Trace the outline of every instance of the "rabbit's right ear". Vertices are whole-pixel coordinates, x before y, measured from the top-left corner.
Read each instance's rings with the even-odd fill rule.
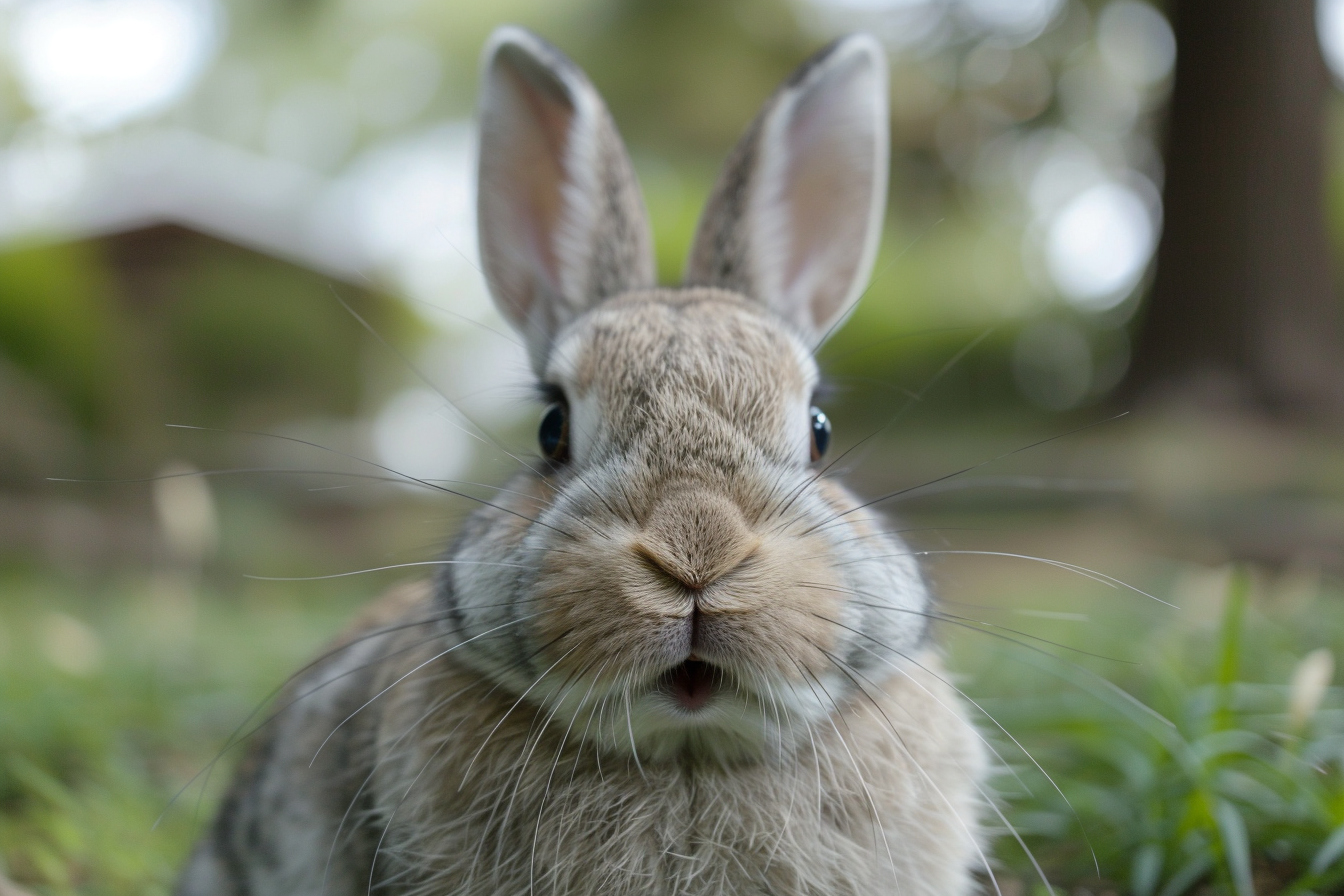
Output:
[[[496,29],[486,47],[480,108],[479,173],[477,208],[480,252],[488,285],[498,308],[526,339],[533,368],[541,374],[553,337],[562,326],[606,297],[655,284],[655,267],[647,215],[632,165],[605,104],[582,71],[552,45],[520,27]]]

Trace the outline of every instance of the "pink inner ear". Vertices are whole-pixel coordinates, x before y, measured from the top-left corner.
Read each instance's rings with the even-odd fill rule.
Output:
[[[783,287],[798,305],[807,304],[812,324],[819,327],[837,313],[848,295],[865,249],[872,197],[874,153],[872,102],[867,90],[857,89],[854,80],[863,78],[864,70],[836,72],[829,84],[819,85],[799,98],[786,131],[788,161],[780,196],[788,216],[790,241]]]
[[[507,154],[500,166],[513,173],[510,182],[495,185],[508,193],[512,223],[531,251],[528,261],[536,276],[557,292],[559,287],[559,263],[553,238],[564,212],[565,154],[574,111],[569,101],[550,84],[511,68],[505,71],[516,113],[514,131],[501,151]]]
[[[651,285],[654,278],[652,251],[643,204],[631,164],[604,104],[582,72],[556,49],[520,29],[503,28],[492,39],[481,106],[479,151],[478,232],[483,271],[497,306],[526,339],[533,366],[539,373],[558,329],[597,300],[636,285]]]

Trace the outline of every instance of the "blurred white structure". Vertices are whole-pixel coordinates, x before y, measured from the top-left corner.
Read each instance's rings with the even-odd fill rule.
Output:
[[[385,288],[410,300],[412,307],[444,334],[418,363],[451,398],[477,388],[482,376],[511,381],[526,375],[524,352],[504,334],[508,328],[491,306],[476,261],[474,213],[474,133],[460,122],[378,146],[330,178],[293,162],[252,153],[181,128],[155,126],[80,140],[52,129],[35,130],[0,153],[0,244],[47,239],[81,239],[161,224],[177,224],[317,271],[335,280]],[[382,464],[422,479],[453,479],[465,475],[482,444],[443,397],[420,385],[392,397],[370,423],[371,446]],[[520,404],[494,401],[488,414],[468,413],[497,425],[510,423]],[[475,359],[471,376],[458,379],[462,368],[451,357],[465,352]],[[472,347],[483,341],[490,351],[477,353]],[[313,435],[300,423],[295,435]]]
[[[421,480],[441,482],[459,480],[468,473],[473,450],[473,432],[434,390],[424,387],[411,387],[397,395],[382,408],[375,422],[373,432],[374,446],[382,463],[406,476]]]
[[[245,60],[228,59],[202,81],[222,46],[226,25],[222,0],[24,0],[0,6],[0,25],[17,81],[34,113],[0,151],[0,245],[87,239],[164,224],[177,225],[306,267],[333,279],[400,294],[443,334],[414,362],[453,398],[481,388],[479,380],[526,371],[521,348],[487,330],[508,330],[490,303],[475,259],[474,130],[464,122],[417,131],[407,129],[434,97],[444,77],[438,52],[420,35],[383,26],[373,30],[350,57],[343,79],[300,81],[269,97],[260,73]],[[295,435],[330,430],[318,440],[374,452],[382,464],[423,479],[464,476],[482,443],[442,396],[419,384],[395,395],[366,422],[294,421]],[[169,478],[157,493],[164,518],[190,504],[182,497],[197,479]],[[515,407],[495,399],[484,416],[494,425],[508,424]],[[198,87],[189,115],[165,114]],[[199,529],[176,519],[166,529],[171,539]],[[351,156],[353,146],[385,130],[363,153]],[[463,376],[457,355],[473,357],[471,376]]]
[[[366,284],[378,280],[423,301],[441,301],[449,289],[460,314],[489,314],[489,305],[475,265],[473,134],[466,124],[454,124],[372,150],[336,178],[327,178],[300,164],[242,150],[182,128],[152,127],[81,141],[52,130],[35,130],[0,152],[0,244],[35,238],[81,238],[164,223],[177,224],[313,268],[337,279]]]

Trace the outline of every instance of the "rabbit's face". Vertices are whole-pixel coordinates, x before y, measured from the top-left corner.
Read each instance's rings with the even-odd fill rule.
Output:
[[[569,457],[554,480],[560,492],[525,538],[524,562],[539,569],[524,599],[540,614],[529,622],[531,646],[550,680],[536,689],[562,715],[587,715],[606,703],[606,720],[588,733],[616,747],[635,745],[643,756],[702,750],[724,758],[789,745],[867,678],[885,677],[922,636],[925,593],[913,564],[900,547],[863,523],[844,494],[816,477],[810,407],[817,374],[808,350],[780,321],[758,306],[719,289],[638,292],[605,303],[561,333],[544,376],[568,404]]]
[[[885,198],[887,159],[886,69],[881,47],[870,37],[845,38],[808,62],[772,97],[731,156],[701,220],[681,290],[655,289],[652,243],[634,171],[600,97],[573,63],[533,36],[505,28],[487,51],[481,112],[479,223],[483,267],[497,305],[526,339],[537,378],[561,400],[549,423],[558,467],[499,496],[506,518],[486,512],[464,535],[452,568],[458,632],[480,642],[463,644],[462,656],[524,699],[540,701],[577,736],[652,756],[702,752],[724,759],[788,748],[876,674],[886,678],[922,636],[926,594],[910,553],[812,465],[812,401],[817,375],[810,348],[836,325],[864,289],[876,250]]]

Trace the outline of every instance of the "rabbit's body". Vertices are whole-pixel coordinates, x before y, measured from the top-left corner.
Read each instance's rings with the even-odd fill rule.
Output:
[[[543,463],[518,476],[469,519],[432,586],[396,596],[293,684],[274,725],[256,746],[182,881],[182,896],[351,896],[370,891],[403,894],[966,894],[976,865],[983,750],[928,640],[929,595],[911,551],[853,496],[808,465],[824,451],[830,424],[810,403],[818,378],[810,350],[860,293],[872,261],[885,186],[885,69],[874,41],[851,37],[811,60],[773,99],[734,155],[709,205],[682,289],[656,289],[639,188],[600,99],[573,65],[534,36],[507,28],[489,52],[482,117],[480,221],[483,259],[495,300],[527,339],[536,375],[554,403],[542,423]]]
[[[290,717],[253,749],[212,833],[199,847],[179,892],[223,896],[354,896],[373,893],[490,895],[556,893],[656,896],[840,896],[844,894],[955,894],[967,892],[979,795],[968,782],[984,765],[979,744],[965,727],[928,725],[929,720],[946,718],[958,702],[931,650],[916,654],[919,665],[871,690],[877,701],[855,695],[788,758],[758,763],[646,763],[641,770],[628,755],[603,758],[541,709],[521,711],[512,695],[487,690],[479,676],[426,640],[425,626],[412,624],[435,615],[434,598],[427,587],[392,595],[392,612],[369,619],[366,631],[412,625],[362,642],[367,648],[341,651],[294,683],[286,701],[340,675],[322,699]],[[340,722],[410,669],[424,663],[421,670],[338,729]],[[458,692],[476,697],[431,706]],[[376,657],[396,654],[395,661],[366,667]],[[418,738],[403,737],[415,725]]]

